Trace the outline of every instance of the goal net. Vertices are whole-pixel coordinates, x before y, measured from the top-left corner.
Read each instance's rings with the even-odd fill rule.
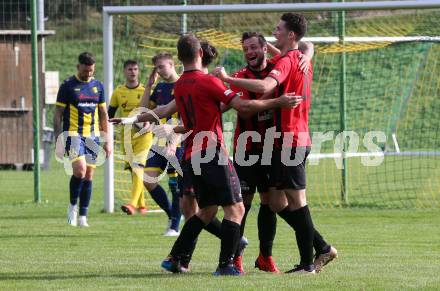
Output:
[[[424,0],[425,6],[398,6],[388,9],[365,5],[359,11],[355,3],[337,3],[322,5],[309,4],[231,5],[182,6],[179,13],[179,6],[129,7],[104,7],[105,28],[104,37],[106,89],[123,83],[122,64],[129,57],[140,61],[142,69],[141,79],[144,84],[152,68],[151,58],[158,52],[166,51],[176,55],[176,42],[182,32],[193,32],[200,38],[208,40],[219,50],[219,57],[214,65],[223,65],[228,72],[233,72],[246,65],[240,43],[241,33],[248,31],[261,31],[269,40],[282,12],[293,11],[304,13],[309,24],[305,40],[314,42],[312,103],[309,119],[310,130],[314,146],[307,165],[308,200],[310,204],[325,207],[351,206],[392,208],[415,207],[440,207],[440,136],[439,129],[440,107],[440,3]],[[113,190],[115,199],[106,201],[106,209],[129,198],[130,176],[122,170],[123,162],[116,157],[107,177],[108,198]],[[233,132],[236,116],[235,110],[224,114],[224,130]],[[405,1],[390,1],[386,7],[401,4]],[[115,134],[116,148],[119,142]]]

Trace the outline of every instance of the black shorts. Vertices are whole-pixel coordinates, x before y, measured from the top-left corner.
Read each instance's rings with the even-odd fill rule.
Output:
[[[185,171],[183,169],[184,177],[184,189],[190,189],[189,185],[191,182],[200,208],[204,208],[212,205],[225,206],[232,205],[242,201],[241,191],[238,178],[236,172],[230,159],[228,159],[226,165],[219,165],[219,153],[217,152],[212,160],[206,163],[200,164],[201,175],[196,175],[190,160],[184,162]],[[184,195],[190,192],[184,190]]]
[[[306,188],[306,173],[305,169],[306,165],[306,159],[310,152],[311,147],[294,147],[284,152],[285,156],[282,157],[283,152],[279,149],[274,149],[269,173],[269,187],[275,187],[279,190],[288,189],[302,190]]]
[[[192,179],[192,170],[190,161],[182,159],[180,163],[183,175],[183,177],[179,175],[178,178],[180,180],[179,183],[181,186],[180,197],[183,197],[183,195],[193,196],[194,198],[195,194]]]
[[[261,158],[262,152],[260,151],[245,152],[245,158],[246,162],[249,158],[249,155],[259,155],[258,161],[254,164],[249,166],[239,165],[234,158],[234,166],[236,170],[239,180],[240,180],[241,192],[246,195],[253,194],[257,191],[260,193],[268,192],[269,184],[269,173],[270,165],[261,165]]]

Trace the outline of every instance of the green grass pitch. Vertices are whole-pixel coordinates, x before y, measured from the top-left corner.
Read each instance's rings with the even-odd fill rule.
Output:
[[[219,241],[206,233],[202,233],[191,265],[191,274],[175,275],[166,273],[160,269],[160,261],[168,254],[174,239],[162,236],[167,220],[163,213],[152,213],[145,216],[127,216],[119,212],[112,214],[101,213],[102,205],[102,169],[97,170],[88,229],[73,228],[66,224],[65,216],[68,200],[68,178],[57,163],[50,171],[42,173],[43,203],[36,205],[32,203],[32,172],[0,171],[0,290],[31,290],[40,289],[63,290],[68,289],[97,290],[121,289],[168,290],[240,290],[293,289],[314,290],[318,289],[337,290],[401,290],[414,289],[437,290],[440,285],[438,274],[440,267],[440,234],[439,230],[440,212],[436,210],[386,210],[350,208],[312,209],[315,224],[324,235],[339,251],[340,257],[325,268],[323,272],[315,276],[271,275],[253,269],[253,263],[258,253],[258,243],[256,223],[257,209],[256,202],[249,216],[245,234],[251,243],[245,252],[244,263],[247,274],[242,277],[217,278],[211,275],[215,268],[218,257]],[[286,271],[298,262],[298,254],[293,233],[283,220],[278,218],[278,227],[274,250],[274,256],[281,270]]]

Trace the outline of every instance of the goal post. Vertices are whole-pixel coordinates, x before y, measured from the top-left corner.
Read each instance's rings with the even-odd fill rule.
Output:
[[[113,26],[113,18],[112,14],[106,13],[104,6],[103,13],[103,39],[104,59],[103,63],[104,73],[104,92],[107,105],[109,105],[113,90]],[[114,155],[112,154],[107,159],[104,165],[104,209],[106,212],[113,213],[114,211]],[[114,133],[112,124],[109,124],[109,136],[111,139],[109,142],[113,143],[113,137]]]
[[[125,16],[148,15],[152,16],[169,15],[187,15],[188,19],[195,15],[214,15],[221,14],[226,15],[252,13],[277,13],[288,12],[313,13],[345,11],[350,12],[354,11],[401,10],[417,10],[440,9],[440,2],[436,0],[428,0],[424,1],[397,1],[321,3],[297,3],[265,4],[196,5],[146,6],[103,6],[104,76],[104,86],[106,101],[109,102],[114,86],[114,16]],[[321,49],[321,53],[349,52],[355,54],[360,51],[379,49],[388,43],[429,42],[440,42],[440,33],[435,35],[429,34],[425,35],[417,30],[416,35],[408,35],[400,36],[375,34],[371,36],[353,35],[348,32],[343,36],[344,44],[340,44],[341,36],[330,35],[325,32],[323,36],[315,35],[308,36],[307,40],[324,44]],[[105,162],[105,183],[104,206],[106,212],[113,212],[115,200],[114,191],[114,160],[112,156]],[[419,145],[420,151],[415,151],[409,146],[407,151],[401,148],[401,152],[401,156],[413,156],[408,153],[429,153],[419,155],[423,157],[437,155],[433,148],[424,148],[424,145]],[[399,167],[405,165],[405,161],[394,161],[390,163],[389,170],[395,172],[394,182],[399,183],[400,179],[405,179],[406,173],[399,174]],[[380,110],[380,105],[394,106],[396,117],[405,115],[403,106],[394,99],[388,103],[379,104],[373,109]],[[333,154],[333,157],[345,159],[351,157],[361,157],[363,156],[342,152],[336,153],[324,153],[323,155]],[[378,175],[376,178],[377,188],[367,189],[375,195],[379,195],[373,192],[388,191],[380,187],[384,183]],[[330,181],[336,185],[327,189],[325,185],[322,189],[330,193],[341,191],[341,186],[336,182]],[[420,90],[414,82],[418,80],[414,77],[413,83],[404,84],[409,92]],[[328,68],[317,67],[322,70],[318,82],[330,82],[325,74]],[[405,68],[408,72],[398,72],[402,75],[401,79],[405,79],[406,73],[415,75],[421,73],[413,68]],[[318,201],[317,204],[335,206],[342,205],[341,201],[325,202]],[[432,53],[429,48],[421,47],[419,51],[426,54],[427,59]],[[214,31],[217,34],[221,34],[222,39],[230,37],[231,33]],[[438,198],[432,189],[426,196],[433,195],[435,202],[439,203]],[[330,127],[326,129],[324,124],[315,127],[323,131],[335,129]],[[199,32],[200,36],[209,38],[211,34],[205,31]],[[250,26],[243,26],[243,29],[258,29],[258,24]],[[383,97],[387,98],[396,93],[385,91]],[[369,120],[365,117],[365,122],[369,122],[368,126],[373,128],[374,120]],[[400,153],[388,153],[383,156],[397,157]],[[326,199],[340,199],[331,194],[327,194]],[[358,203],[364,205],[369,205],[369,198]],[[180,28],[176,27],[175,36],[180,34]],[[321,114],[326,114],[326,109],[319,109]],[[333,124],[333,114],[327,124]],[[411,121],[410,117],[406,116],[405,124]],[[330,60],[329,64],[334,65],[337,61]],[[324,102],[317,102],[319,106],[325,106]],[[330,180],[335,179],[335,176],[324,178]],[[363,174],[359,173],[356,179],[360,179]],[[433,90],[439,90],[434,83]],[[361,70],[358,78],[363,78]],[[417,197],[413,205],[419,203]],[[359,114],[368,114],[359,110]],[[384,110],[383,115],[390,114]],[[339,76],[334,79],[338,80],[343,76]],[[425,200],[422,205],[429,204]],[[361,56],[358,61],[364,61]],[[399,54],[393,51],[394,56]],[[315,159],[320,156],[313,155]],[[312,175],[317,174],[312,170]],[[348,78],[347,83],[352,79]],[[351,47],[351,43],[356,44]],[[233,35],[231,39],[237,36]],[[387,184],[386,188],[391,186]]]

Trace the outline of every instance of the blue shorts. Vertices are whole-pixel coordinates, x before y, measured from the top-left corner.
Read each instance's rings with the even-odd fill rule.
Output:
[[[163,172],[166,168],[169,175],[176,175],[177,177],[177,173],[175,169],[169,161],[163,156],[155,152],[154,149],[151,149],[148,154],[147,161],[146,160],[145,170],[148,171],[156,171]],[[176,157],[179,162],[182,160],[183,152],[183,147],[177,147],[176,150]]]
[[[97,158],[100,151],[100,146],[99,137],[92,137],[72,136],[68,136],[66,140],[65,149],[65,156],[68,157],[71,162],[74,162],[81,159],[85,159],[87,166],[96,167]]]

